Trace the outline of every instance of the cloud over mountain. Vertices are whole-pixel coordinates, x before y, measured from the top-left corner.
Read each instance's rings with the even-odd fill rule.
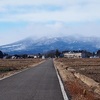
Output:
[[[47,51],[54,50],[58,49],[62,51],[63,50],[87,50],[93,52],[94,50],[94,52],[98,50],[99,48],[100,50],[100,38],[94,37],[77,37],[69,36],[67,37],[45,37],[37,39],[34,39],[34,37],[28,38],[14,43],[6,45],[0,46],[0,50],[2,50],[4,52],[11,54],[31,54],[42,53],[46,53]]]
[[[0,38],[2,39],[0,42],[0,44],[4,44],[13,42],[32,35],[33,36],[39,37],[52,35],[56,36],[63,35],[78,35],[76,34],[87,36],[99,36],[100,28],[100,4],[100,0],[1,0],[0,3]]]

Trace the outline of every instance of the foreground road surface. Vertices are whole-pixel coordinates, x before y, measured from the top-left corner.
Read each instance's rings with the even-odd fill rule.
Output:
[[[0,81],[0,100],[63,100],[63,97],[61,92],[60,87],[56,73],[56,72],[54,68],[52,59],[47,61],[44,63],[37,66],[39,67],[35,67],[22,72],[6,79]]]

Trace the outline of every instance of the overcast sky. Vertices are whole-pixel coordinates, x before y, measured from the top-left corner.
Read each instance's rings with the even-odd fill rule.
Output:
[[[0,45],[7,44],[12,42],[17,41],[30,36],[37,37],[35,38],[46,36],[65,36],[69,35],[78,36],[80,35],[85,36],[100,36],[100,0],[0,0]]]

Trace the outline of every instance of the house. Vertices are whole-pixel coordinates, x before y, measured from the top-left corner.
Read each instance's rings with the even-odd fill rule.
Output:
[[[34,58],[34,55],[28,55],[28,58]]]
[[[42,59],[45,59],[45,56],[43,54]]]
[[[64,53],[64,57],[67,58],[83,58],[83,54],[81,53],[68,52],[66,53]]]
[[[99,56],[90,56],[90,58],[99,58]]]
[[[37,55],[28,55],[28,58],[34,58],[35,59],[40,57]]]
[[[16,59],[17,57],[16,56],[12,56],[11,59]]]
[[[34,56],[35,59],[39,57],[35,55]]]

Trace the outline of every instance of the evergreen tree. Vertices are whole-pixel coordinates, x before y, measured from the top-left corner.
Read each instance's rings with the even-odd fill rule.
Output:
[[[57,49],[55,53],[56,57],[58,58],[60,55],[60,53],[58,49]]]
[[[100,58],[100,50],[97,51],[97,56],[99,56]]]
[[[3,58],[3,53],[4,52],[0,51],[0,58]]]

